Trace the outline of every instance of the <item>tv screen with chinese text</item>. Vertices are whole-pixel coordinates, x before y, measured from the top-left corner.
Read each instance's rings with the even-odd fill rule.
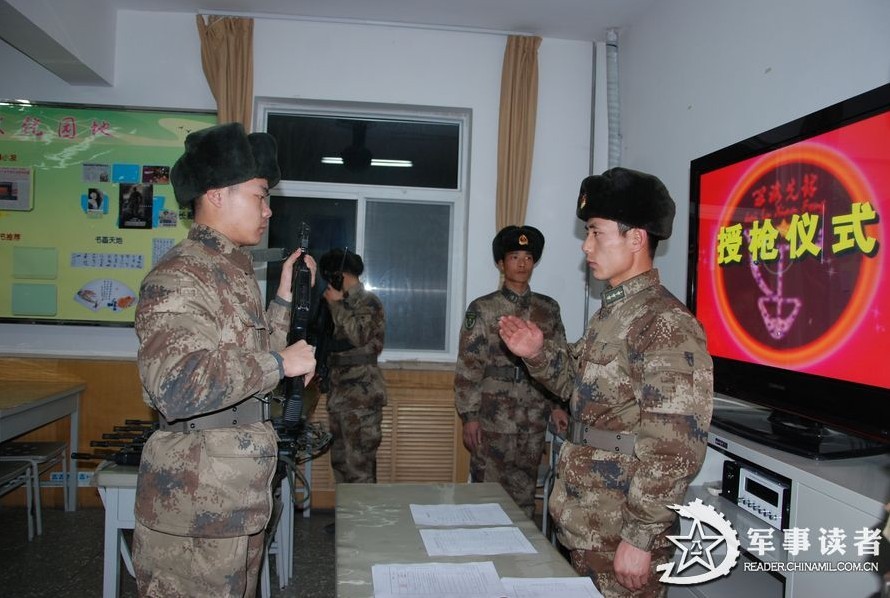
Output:
[[[720,392],[879,441],[890,442],[890,371],[885,353],[890,323],[890,274],[887,261],[890,189],[890,86],[884,86],[698,159],[691,164],[689,304],[707,331],[709,351],[715,359],[715,388]]]

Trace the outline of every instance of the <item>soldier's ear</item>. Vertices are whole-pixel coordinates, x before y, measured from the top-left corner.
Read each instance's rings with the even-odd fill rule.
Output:
[[[216,189],[208,189],[205,193],[205,197],[207,202],[211,204],[217,208],[221,208],[223,199],[223,189],[218,188]]]
[[[628,233],[631,237],[632,247],[634,251],[642,251],[645,247],[645,243],[648,236],[647,232],[643,229],[639,228],[632,228]]]

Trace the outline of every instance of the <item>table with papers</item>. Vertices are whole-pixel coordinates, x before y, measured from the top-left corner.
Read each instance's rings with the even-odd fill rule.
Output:
[[[337,597],[342,598],[377,598],[401,596],[534,596],[533,587],[559,589],[561,596],[585,597],[598,595],[587,578],[579,578],[566,560],[498,484],[433,484],[341,484],[337,485],[336,526]],[[589,590],[581,585],[585,581],[590,586]]]

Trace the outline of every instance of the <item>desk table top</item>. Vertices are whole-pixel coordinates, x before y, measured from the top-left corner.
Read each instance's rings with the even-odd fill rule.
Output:
[[[337,594],[339,598],[354,597],[372,598],[374,594],[371,567],[375,564],[442,562],[477,562],[492,561],[500,577],[576,577],[577,573],[503,489],[499,484],[487,483],[461,484],[429,483],[425,484],[338,484],[336,488],[336,522]],[[468,504],[499,503],[510,518],[513,526],[519,528],[536,550],[536,554],[483,555],[451,557],[429,557],[410,511],[410,504]]]
[[[70,380],[48,381],[22,380],[5,380],[0,380],[0,416],[7,413],[29,408],[36,405],[80,392],[86,387],[86,383]]]

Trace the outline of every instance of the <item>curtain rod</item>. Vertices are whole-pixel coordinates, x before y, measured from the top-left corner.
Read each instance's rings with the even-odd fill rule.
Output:
[[[428,24],[383,21],[365,20],[351,18],[319,17],[240,11],[229,11],[199,8],[196,13],[200,15],[214,16],[277,20],[290,20],[331,24],[364,25],[440,31],[485,34],[504,36],[516,35],[525,36],[535,36],[533,33],[480,28],[465,26],[455,26]]]

